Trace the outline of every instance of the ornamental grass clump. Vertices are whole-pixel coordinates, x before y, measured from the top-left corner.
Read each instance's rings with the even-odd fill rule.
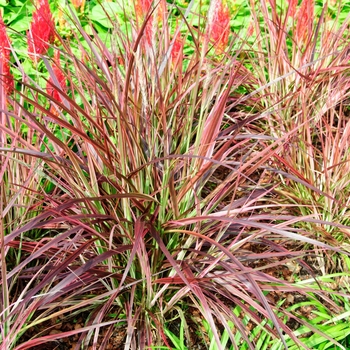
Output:
[[[252,2],[255,23],[259,23],[259,15],[263,17],[266,29],[256,25],[257,35],[256,41],[257,49],[250,57],[250,63],[259,82],[257,91],[249,90],[259,102],[255,107],[261,112],[269,111],[264,129],[276,138],[285,137],[284,145],[280,152],[275,152],[273,163],[282,170],[294,176],[284,183],[284,193],[290,202],[299,204],[298,210],[301,215],[310,215],[319,220],[328,220],[341,226],[327,226],[311,225],[308,230],[327,242],[337,239],[347,239],[349,231],[340,225],[349,225],[349,196],[350,192],[349,161],[349,152],[350,126],[348,118],[349,78],[349,54],[348,43],[350,38],[348,29],[349,17],[340,22],[341,6],[333,17],[325,5],[318,17],[314,16],[314,2],[310,0],[303,0],[298,8],[292,0],[287,11],[280,12],[273,6]],[[325,262],[331,260],[324,258],[319,259],[320,269],[326,274]],[[295,182],[296,178],[303,182]]]
[[[163,13],[162,22],[153,33],[152,51],[141,39],[147,38],[147,26],[136,22],[135,13],[125,5],[125,13],[131,16],[112,23],[110,40],[102,39],[92,27],[86,33],[76,18],[74,35],[85,40],[65,41],[62,37],[53,62],[41,56],[50,76],[47,87],[41,88],[24,75],[19,98],[12,101],[11,111],[4,111],[13,121],[0,127],[7,143],[0,147],[2,185],[7,195],[1,199],[1,249],[2,277],[1,284],[3,311],[0,315],[1,349],[24,350],[46,345],[52,342],[54,346],[97,349],[120,348],[128,349],[171,348],[175,346],[166,329],[183,329],[188,348],[205,345],[208,333],[218,349],[228,346],[256,349],[260,334],[267,334],[267,342],[281,339],[281,348],[288,348],[284,336],[297,345],[307,349],[285,322],[286,318],[298,319],[297,315],[286,311],[282,302],[276,303],[272,295],[281,297],[288,292],[299,293],[304,297],[317,288],[310,284],[295,286],[292,274],[283,269],[288,278],[270,272],[292,262],[310,270],[303,259],[314,252],[313,248],[339,250],[325,243],[314,240],[295,224],[300,221],[321,226],[332,223],[292,213],[296,206],[276,203],[277,186],[289,176],[270,166],[276,154],[284,150],[284,136],[258,135],[250,130],[264,117],[235,102],[247,98],[240,91],[255,85],[260,81],[237,61],[240,51],[220,61],[200,49],[208,40],[202,16],[185,11],[179,21],[170,11]],[[289,248],[297,240],[311,245],[309,252]],[[130,22],[132,30],[126,33],[121,31],[122,20]],[[174,52],[180,56],[183,51],[177,40],[182,40],[188,52],[174,61]],[[328,296],[316,289],[326,303],[333,304]],[[201,336],[204,320],[209,331]],[[175,32],[167,24],[179,22]],[[247,333],[247,323],[258,331]]]

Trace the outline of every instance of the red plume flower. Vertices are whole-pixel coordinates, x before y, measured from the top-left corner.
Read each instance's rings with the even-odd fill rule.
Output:
[[[58,50],[55,52],[54,63],[52,66],[53,71],[58,82],[60,86],[59,88],[51,76],[49,79],[46,88],[47,93],[51,96],[53,100],[55,100],[59,102],[63,102],[62,101],[59,91],[57,89],[64,91],[66,90],[66,78],[62,71],[60,67],[60,53]]]
[[[9,95],[13,91],[14,85],[13,77],[10,71],[10,67],[9,63],[10,57],[10,41],[8,37],[3,19],[0,14],[0,71],[1,79],[4,85],[6,91]]]
[[[51,11],[49,5],[48,0],[37,0],[37,8],[33,15],[32,21],[30,29],[28,33],[28,51],[33,60],[36,62],[38,54],[46,54],[50,45],[54,42],[55,35],[54,28],[54,23]]]
[[[160,0],[157,7],[157,22],[159,23],[163,23],[163,16],[166,15],[167,11],[167,4],[166,0]]]
[[[314,0],[303,0],[301,4],[298,12],[296,28],[296,37],[299,43],[302,42],[306,42],[311,37],[312,33],[312,28],[314,17]]]
[[[178,33],[174,42],[171,53],[171,57],[173,66],[177,66],[181,61],[181,58],[183,54],[183,49],[184,43],[180,33]]]
[[[219,54],[223,53],[226,48],[228,44],[229,37],[230,31],[230,12],[226,0],[219,0],[216,8],[214,12],[214,16],[212,24],[211,32],[210,37],[211,35],[211,41],[215,44],[216,52]]]
[[[294,17],[296,13],[296,8],[298,4],[298,0],[288,0],[289,6],[289,15],[290,17]]]
[[[82,12],[84,11],[85,1],[85,0],[71,0],[72,4],[77,10],[79,7]]]
[[[148,19],[147,15],[148,15],[152,4],[152,0],[135,0],[135,7],[136,19],[140,27],[141,26],[142,26],[144,20]],[[145,28],[145,34],[146,42],[149,46],[152,42],[153,30],[153,16],[151,16],[148,20],[148,21]]]

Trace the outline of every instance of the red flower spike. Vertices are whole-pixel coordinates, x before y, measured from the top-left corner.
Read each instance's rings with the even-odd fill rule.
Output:
[[[146,20],[150,10],[153,1],[151,0],[135,0],[135,7],[136,19],[140,27],[141,26],[142,26],[144,20]],[[146,23],[145,32],[146,42],[149,46],[152,42],[153,30],[153,16],[151,16],[148,20],[147,25]]]
[[[139,24],[142,24],[142,21],[145,19],[152,4],[152,0],[135,0],[135,4],[136,18]]]
[[[220,0],[217,7],[215,10],[211,31],[211,39],[214,44],[216,49],[216,53],[221,54],[224,52],[228,44],[229,37],[230,31],[230,12],[226,0]]]
[[[54,81],[52,77],[49,78],[46,88],[47,93],[51,96],[53,100],[55,100],[62,103],[62,99],[58,90],[57,89],[64,91],[66,90],[66,78],[62,71],[60,67],[60,52],[56,50],[54,61],[54,65],[53,63],[52,68],[57,80],[59,83],[60,87],[55,87],[57,86]]]
[[[81,8],[80,9],[82,13],[84,11],[85,1],[86,0],[71,0],[72,5],[77,9]]]
[[[174,42],[171,53],[171,58],[173,66],[176,67],[180,60],[180,59],[183,54],[183,48],[184,44],[180,34],[179,32]]]
[[[49,5],[48,0],[39,0],[37,3],[37,10],[33,14],[33,16],[30,29],[28,33],[28,50],[29,54],[34,61],[37,61],[37,54],[46,54],[50,45],[54,43],[55,34],[54,27],[55,27],[51,11]]]
[[[296,8],[298,4],[298,0],[288,0],[289,4],[288,14],[290,17],[294,17],[296,12]]]
[[[3,19],[0,14],[0,69],[1,79],[4,85],[7,94],[11,94],[14,89],[14,82],[13,77],[10,71],[10,67],[9,63],[10,57],[10,41],[7,34],[5,25]]]
[[[299,43],[302,42],[306,42],[310,37],[312,33],[312,27],[314,16],[314,0],[303,0],[299,9],[297,18],[296,31],[296,38]]]
[[[254,25],[251,23],[248,27],[247,32],[247,36],[249,37],[253,35],[255,30]]]
[[[167,10],[167,5],[166,0],[160,0],[160,1],[157,8],[157,19],[158,23],[162,23],[163,22],[164,14],[166,14]]]
[[[151,17],[146,25],[145,32],[146,43],[150,46],[151,46],[152,40],[153,32],[152,17]]]

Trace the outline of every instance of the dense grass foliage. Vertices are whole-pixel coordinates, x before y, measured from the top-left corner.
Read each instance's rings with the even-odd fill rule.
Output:
[[[324,5],[310,0],[282,2],[268,1],[155,2],[138,0],[133,2],[50,2],[39,0],[33,3],[16,1],[3,4],[3,20],[0,24],[0,217],[1,290],[0,303],[0,350],[32,349],[39,346],[84,349],[195,349],[303,349],[348,348],[350,195],[349,44],[347,1]]]

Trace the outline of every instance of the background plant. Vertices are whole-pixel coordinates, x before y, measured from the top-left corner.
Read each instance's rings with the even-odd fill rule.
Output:
[[[326,6],[317,21],[308,7],[313,6],[312,1],[304,1],[299,8],[290,8],[281,15],[274,8],[262,7],[260,12],[267,23],[266,30],[256,25],[257,35],[256,44],[261,52],[268,51],[268,56],[255,54],[250,60],[262,88],[257,91],[261,98],[255,108],[271,111],[264,125],[275,138],[285,135],[287,139],[281,152],[275,152],[274,165],[304,181],[304,184],[286,181],[283,193],[291,202],[299,203],[298,209],[302,215],[312,215],[320,219],[349,225],[348,207],[349,179],[348,173],[349,161],[349,129],[347,100],[348,96],[348,63],[347,46],[348,34],[346,30],[347,20],[341,26],[337,20],[331,21],[328,15]],[[325,226],[324,229],[316,228],[317,233],[328,241],[334,238],[340,239],[348,234],[347,229]]]

